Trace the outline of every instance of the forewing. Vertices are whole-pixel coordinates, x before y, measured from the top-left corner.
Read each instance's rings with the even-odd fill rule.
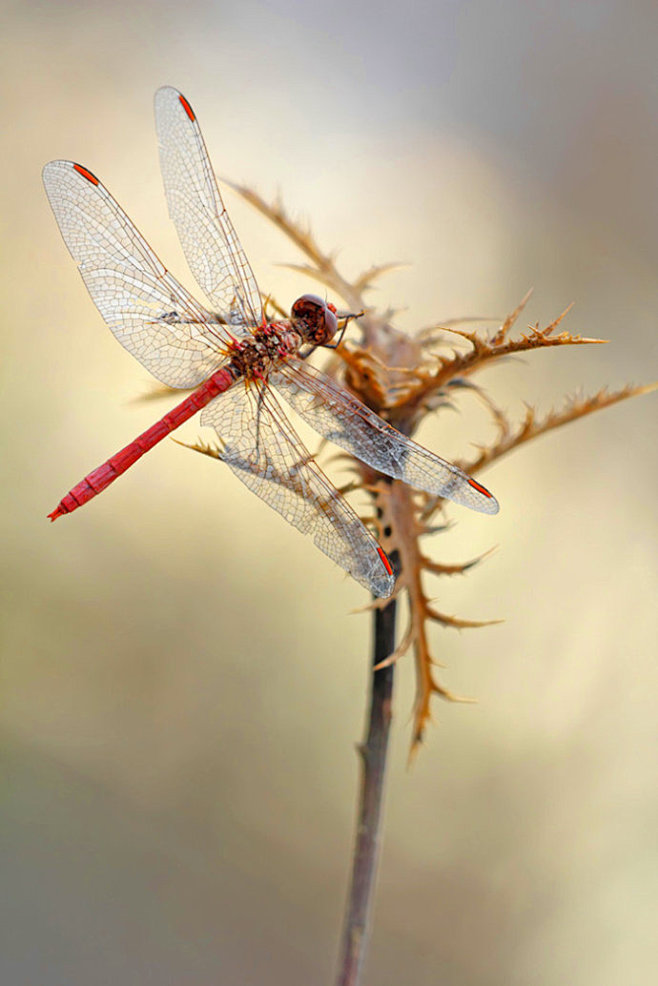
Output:
[[[160,148],[160,163],[170,215],[176,227],[185,256],[196,279],[213,305],[235,325],[243,323],[252,327],[261,324],[263,316],[260,295],[256,281],[224,205],[199,125],[191,106],[178,90],[168,86],[158,89],[155,98],[155,119]]]
[[[269,378],[286,400],[307,423],[325,437],[383,474],[402,480],[414,488],[447,498],[459,504],[484,513],[495,514],[499,508],[498,502],[487,490],[457,467],[425,449],[400,433],[342,387],[318,370],[296,359],[290,359]]]
[[[245,484],[301,532],[312,536],[315,545],[376,596],[386,597],[392,592],[394,581],[388,561],[378,543],[346,501],[317,466],[281,411],[275,397],[267,385],[246,387],[239,381],[231,390],[212,401],[202,413],[201,424],[216,428],[224,447],[222,458]]]
[[[118,341],[158,379],[169,386],[183,388],[197,386],[220,364],[229,337],[211,312],[206,311],[166,269],[130,220],[102,183],[87,169],[70,161],[48,162],[43,171],[44,186],[63,238],[79,269],[93,301]]]

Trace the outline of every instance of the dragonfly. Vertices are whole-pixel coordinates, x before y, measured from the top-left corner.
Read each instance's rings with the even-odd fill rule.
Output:
[[[295,300],[288,319],[267,320],[257,282],[226,210],[195,112],[179,90],[165,85],[155,94],[155,117],[162,174],[168,208],[189,267],[212,307],[200,304],[166,268],[100,180],[88,168],[69,160],[50,161],[43,170],[43,183],[59,228],[95,305],[115,337],[161,384],[193,392],[152,426],[76,484],[48,516],[52,521],[79,508],[104,490],[140,458],[200,410],[200,424],[214,429],[221,440],[221,459],[253,491],[375,596],[389,597],[395,581],[391,563],[375,537],[320,468],[295,431],[285,408],[289,406],[319,434],[383,474],[475,510],[494,515],[499,508],[495,497],[473,478],[396,430],[333,379],[311,365],[306,358],[320,347],[334,347],[341,317],[334,305],[311,293]]]

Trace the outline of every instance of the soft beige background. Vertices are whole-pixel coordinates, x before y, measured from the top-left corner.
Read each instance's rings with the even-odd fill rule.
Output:
[[[331,982],[352,833],[356,767],[353,745],[362,729],[369,629],[367,617],[349,615],[365,595],[222,467],[166,443],[97,502],[51,528],[44,516],[74,482],[154,420],[154,406],[131,402],[150,387],[148,374],[115,343],[91,304],[62,242],[40,186],[40,168],[51,157],[73,157],[99,173],[169,265],[190,283],[161,192],[150,102],[158,84],[173,83],[188,95],[199,115],[218,171],[273,196],[279,189],[293,214],[309,217],[322,245],[338,249],[345,272],[396,258],[413,264],[382,283],[377,301],[403,308],[398,325],[412,329],[455,314],[504,313],[534,284],[528,320],[545,322],[574,300],[570,329],[611,339],[607,347],[537,354],[486,375],[494,394],[513,411],[526,399],[547,408],[568,392],[655,378],[658,256],[656,6],[620,2],[374,4],[296,2],[31,3],[2,6],[2,366],[4,395],[2,745],[0,980],[7,986],[114,984],[302,984]],[[643,985],[655,976],[656,833],[656,402],[646,396],[546,438],[485,474],[503,507],[495,520],[451,510],[458,527],[431,547],[442,558],[458,560],[499,544],[497,554],[467,578],[435,588],[441,608],[464,616],[506,618],[502,627],[434,637],[449,688],[479,697],[478,706],[435,706],[436,724],[412,772],[405,769],[414,681],[410,661],[400,665],[384,849],[367,983],[379,986]],[[296,257],[292,248],[232,195],[230,208],[262,286],[288,304],[308,283],[273,266]],[[422,436],[436,451],[459,452],[450,415]]]

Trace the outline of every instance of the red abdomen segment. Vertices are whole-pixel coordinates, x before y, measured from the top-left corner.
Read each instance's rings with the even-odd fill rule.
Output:
[[[235,382],[235,375],[230,369],[225,368],[215,373],[199,388],[131,443],[89,474],[66,494],[55,510],[48,515],[51,521],[78,508],[106,489],[116,478],[122,474],[142,456],[187,420],[204,407],[215,397],[227,390]]]

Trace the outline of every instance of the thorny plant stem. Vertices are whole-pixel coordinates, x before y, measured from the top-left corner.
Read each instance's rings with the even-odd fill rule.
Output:
[[[358,749],[361,761],[361,773],[358,808],[358,820],[337,980],[337,986],[359,986],[367,949],[370,916],[381,836],[380,827],[390,725],[392,718],[392,701],[395,665],[393,664],[373,672],[371,677],[370,704],[365,742]],[[395,647],[396,600],[383,608],[374,610],[374,639],[373,668],[392,653]],[[390,557],[397,575],[399,562],[395,551]]]

